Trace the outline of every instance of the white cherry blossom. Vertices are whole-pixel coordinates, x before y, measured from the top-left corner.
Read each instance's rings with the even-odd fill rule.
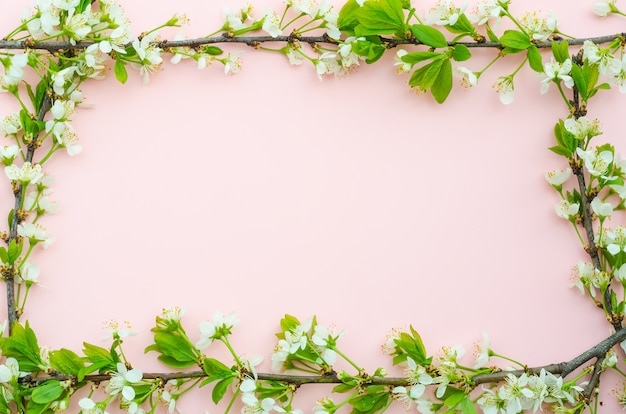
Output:
[[[541,83],[540,91],[543,95],[548,92],[550,84],[554,81],[562,81],[566,87],[571,88],[574,86],[574,80],[569,74],[572,67],[571,59],[566,59],[563,63],[555,62],[553,59],[551,62],[547,62],[544,66],[544,73],[543,71],[544,78]]]
[[[572,174],[572,170],[569,166],[564,170],[555,170],[545,173],[545,177],[549,184],[555,187],[559,188],[567,181],[568,181]]]
[[[10,180],[14,181],[18,181],[24,184],[31,183],[35,184],[41,179],[43,175],[42,168],[40,164],[34,164],[34,165],[29,162],[24,162],[21,168],[15,165],[15,164],[5,167],[5,173]]]
[[[514,84],[512,76],[504,76],[499,78],[493,86],[498,94],[500,99],[501,103],[507,105],[512,103],[514,99]]]
[[[584,162],[585,166],[590,174],[597,177],[604,176],[607,172],[610,165],[613,160],[613,155],[611,151],[605,150],[598,154],[597,150],[584,150],[580,148],[577,148],[576,153]]]
[[[140,382],[143,377],[143,374],[141,370],[136,368],[130,370],[122,363],[117,363],[117,372],[113,372],[106,388],[106,390],[109,394],[114,395],[121,393],[122,397],[127,401],[132,401],[135,397],[135,391],[132,385]]]
[[[427,12],[425,17],[425,21],[427,24],[446,25],[455,25],[461,14],[463,14],[467,7],[467,3],[465,3],[459,8],[454,5],[450,0],[439,0],[436,5]]]

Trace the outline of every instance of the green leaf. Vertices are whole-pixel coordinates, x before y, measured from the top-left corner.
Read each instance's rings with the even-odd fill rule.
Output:
[[[506,30],[500,38],[501,44],[507,48],[514,49],[520,51],[528,49],[532,44],[528,36],[521,31],[513,30]]]
[[[438,30],[436,28],[425,25],[420,24],[416,24],[411,26],[411,31],[416,38],[421,42],[426,45],[435,48],[443,48],[448,46],[447,40],[443,34]]]
[[[344,393],[352,391],[357,385],[356,383],[352,384],[347,383],[343,383],[336,386],[332,389],[332,392],[339,393]]]
[[[20,370],[26,372],[38,372],[46,367],[40,356],[40,350],[35,333],[30,327],[28,321],[23,326],[18,323],[14,323],[13,331],[10,337],[0,338],[0,349],[2,349],[3,356],[15,358],[18,361]]]
[[[104,348],[84,342],[83,345],[83,352],[91,362],[95,363],[102,362],[102,361],[107,362],[114,363],[114,360],[108,350]],[[115,363],[112,367],[115,368]]]
[[[589,89],[587,80],[583,73],[583,69],[576,63],[572,64],[571,74],[577,89],[583,101],[588,101],[588,95]]]
[[[554,57],[557,62],[562,63],[569,58],[568,45],[567,41],[552,41],[552,49]]]
[[[288,332],[293,330],[300,324],[299,320],[295,317],[291,315],[287,314],[285,314],[285,316],[281,319],[280,323],[281,331],[283,331],[279,334],[276,335],[281,339],[284,338],[284,332]],[[282,336],[278,336],[281,335],[282,334]]]
[[[573,154],[568,148],[558,145],[560,146],[555,146],[548,148],[551,151],[559,155],[561,155],[568,158],[571,158]]]
[[[218,404],[221,400],[227,391],[229,386],[235,378],[233,377],[229,378],[226,378],[216,383],[212,391],[212,399],[214,404]]]
[[[32,393],[32,399],[35,403],[40,404],[46,404],[51,402],[55,400],[61,396],[64,390],[59,381],[48,381],[40,385],[35,388]]]
[[[537,47],[533,44],[528,49],[527,55],[529,62],[530,67],[536,72],[541,73],[544,71],[543,66],[542,57]]]
[[[156,347],[152,346],[148,347],[146,351],[151,350],[155,350],[166,356],[174,359],[179,363],[184,364],[188,367],[197,364],[197,358],[194,350],[186,339],[179,336],[173,332],[165,332],[161,331],[154,334],[154,340]]]
[[[508,47],[505,47],[499,52],[503,55],[508,55],[520,53],[524,51],[524,50],[517,49]]]
[[[117,367],[111,367],[111,365],[104,361],[90,365],[83,368],[79,370],[77,374],[77,378],[78,382],[82,382],[85,376],[93,372],[98,371],[101,373],[113,370]]]
[[[210,379],[214,380],[234,377],[236,374],[229,368],[221,362],[215,359],[211,358],[204,358],[203,363],[203,369],[204,371]]]
[[[463,12],[459,17],[454,25],[447,25],[446,27],[450,32],[454,33],[463,34],[467,36],[472,36],[475,32],[475,28],[473,24],[469,20]],[[460,37],[455,38],[459,39]]]
[[[497,42],[501,41],[499,39],[488,25],[485,25],[488,37],[491,42]]]
[[[457,391],[455,392],[450,393],[450,395],[446,397],[444,401],[444,405],[448,406],[453,408],[457,406],[466,396],[463,392],[454,388],[451,389]]]
[[[209,45],[210,46],[206,46],[203,48],[204,52],[208,54],[213,56],[220,55],[224,52],[223,51],[221,48],[215,46]]]
[[[430,63],[423,66],[415,70],[411,76],[409,80],[409,85],[413,87],[417,87],[424,91],[429,89],[433,84],[437,78],[443,64],[443,61],[448,59],[443,59],[435,59]]]
[[[423,359],[424,361],[426,358],[426,350],[420,335],[419,334],[413,327],[414,326],[410,325],[410,330],[413,338],[413,342],[417,351],[418,351],[419,355],[421,358],[416,359],[414,358],[415,361],[419,363],[418,361]]]
[[[359,23],[358,17],[358,13],[361,7],[356,0],[348,0],[342,7],[338,15],[337,26],[341,32],[346,33],[350,35],[354,35],[354,29]]]
[[[125,67],[125,62],[117,56],[114,66],[114,73],[116,78],[120,83],[125,84],[128,78],[128,74]]]
[[[39,113],[44,101],[45,97],[50,89],[49,81],[48,77],[43,77],[37,85],[34,98],[33,98],[33,104],[36,113]]]
[[[107,349],[84,342],[83,345],[83,352],[87,358],[92,364],[86,367],[80,369],[78,376],[79,376],[79,381],[82,381],[83,376],[97,370],[100,372],[116,370],[117,366],[116,362],[113,357]]]
[[[563,135],[562,131],[564,130],[564,124],[563,120],[559,119],[559,122],[556,123],[554,127],[554,133],[556,140],[559,145],[564,146]]]
[[[9,244],[7,260],[8,264],[11,265],[18,259],[21,253],[23,244],[21,243],[18,244],[15,239],[12,239]]]
[[[434,58],[442,57],[442,53],[434,52],[411,52],[413,53],[408,53],[401,58],[402,61],[407,63],[414,64],[427,60],[436,59]]]
[[[610,84],[606,83],[603,83],[599,85],[598,84],[597,89],[600,89],[607,90],[611,88]]]
[[[370,64],[375,62],[382,57],[385,51],[387,50],[380,40],[379,36],[369,36],[364,40],[357,40],[353,45],[353,49],[356,54],[366,57],[366,63]]]
[[[395,34],[404,39],[404,34],[407,30],[407,26],[404,21],[404,15],[401,0],[380,0],[376,1],[366,1],[356,14],[359,22],[354,31],[356,36],[363,36],[385,34]]]
[[[26,408],[26,414],[52,414],[55,412],[49,408],[50,404],[51,403],[39,404],[31,400],[27,407]]]
[[[174,358],[166,355],[161,354],[156,358],[160,361],[164,363],[164,364],[174,368],[188,368],[195,365],[195,363],[192,363],[188,361],[181,362]]]
[[[461,44],[458,44],[454,46],[452,53],[452,55],[453,59],[458,62],[465,61],[471,58],[471,54],[470,50],[466,46]]]
[[[464,399],[460,402],[459,406],[463,414],[476,414],[477,412],[476,407],[473,401],[466,395]]]
[[[50,363],[53,368],[60,373],[70,375],[74,375],[78,373],[84,366],[84,360],[75,353],[69,349],[61,348],[63,349],[52,351],[50,354]]]
[[[354,414],[364,414],[375,413],[384,407],[387,403],[391,395],[387,392],[379,392],[371,393],[366,390],[368,392],[350,399],[349,403],[352,405]]]
[[[453,80],[453,76],[452,65],[449,59],[444,59],[441,69],[434,83],[431,88],[431,92],[436,101],[441,104],[446,100],[449,95],[452,88]]]
[[[31,84],[27,82],[25,83],[27,92],[30,99],[33,103],[36,101]]]

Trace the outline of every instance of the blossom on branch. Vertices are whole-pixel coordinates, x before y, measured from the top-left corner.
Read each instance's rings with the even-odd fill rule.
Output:
[[[428,24],[443,25],[441,26],[450,25],[450,26],[455,25],[459,18],[464,12],[467,7],[467,3],[465,3],[459,9],[449,0],[439,0],[435,7],[431,8],[425,15],[425,22]]]
[[[558,83],[562,80],[566,87],[571,88],[574,86],[574,80],[569,74],[572,68],[572,64],[571,59],[567,59],[562,63],[556,62],[553,60],[544,65],[544,73],[543,71],[544,78],[541,83],[540,91],[543,94],[547,93],[550,85],[553,81]]]

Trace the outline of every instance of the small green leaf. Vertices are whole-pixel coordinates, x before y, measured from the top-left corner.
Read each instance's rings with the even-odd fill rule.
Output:
[[[562,132],[564,128],[563,120],[559,119],[559,122],[556,123],[554,127],[554,133],[556,140],[558,144],[564,146],[564,144],[562,136]]]
[[[476,414],[477,412],[476,407],[474,403],[470,398],[470,397],[466,395],[464,399],[460,402],[459,406],[463,414]]]
[[[372,414],[377,412],[384,407],[387,403],[390,396],[389,392],[383,392],[379,392],[362,394],[350,399],[350,403],[358,414]]]
[[[105,361],[101,361],[101,362],[90,365],[83,368],[78,371],[77,376],[77,381],[82,382],[85,376],[93,372],[98,371],[102,373],[105,371],[110,371],[114,369],[112,366]]]
[[[353,45],[353,49],[356,54],[366,57],[366,63],[370,64],[375,62],[381,58],[386,50],[387,50],[380,40],[379,36],[369,36],[364,40],[357,40]]]
[[[9,263],[7,250],[5,247],[1,246],[0,247],[0,261],[4,263]]]
[[[425,25],[420,24],[416,24],[411,26],[411,31],[416,38],[421,42],[426,45],[435,48],[443,48],[448,46],[447,40],[443,34],[438,30],[436,28]]]
[[[71,350],[63,348],[63,349],[52,351],[50,354],[50,363],[52,367],[57,371],[63,374],[71,375],[76,374],[84,367],[84,360]]]
[[[453,76],[452,67],[451,63],[449,59],[444,59],[441,69],[434,83],[431,88],[431,92],[436,101],[441,104],[446,100],[450,93],[452,88],[453,82]]]
[[[356,36],[364,36],[384,34],[395,34],[402,38],[407,30],[407,26],[404,21],[404,15],[401,0],[380,0],[365,2],[361,8],[357,11],[357,16],[359,23],[354,30]]]
[[[533,44],[528,49],[527,55],[529,62],[530,67],[536,72],[541,73],[544,71],[543,66],[542,57],[537,47]]]
[[[557,62],[562,63],[569,58],[568,45],[567,41],[561,40],[563,41],[552,41],[552,49],[554,57]]]
[[[504,47],[501,51],[500,53],[504,55],[508,55],[520,53],[524,51],[525,50],[513,48],[508,47]]]
[[[568,158],[571,158],[573,154],[569,149],[563,146],[554,146],[547,149],[559,155],[561,155]]]
[[[40,110],[43,104],[43,102],[50,88],[49,80],[47,77],[43,77],[37,85],[34,98],[33,98],[33,105],[37,114]]]
[[[18,244],[15,239],[12,239],[9,244],[8,253],[8,259],[7,261],[9,265],[12,265],[19,257],[21,253],[23,244],[21,243]]]
[[[464,35],[465,36],[455,37],[456,41],[462,37],[468,36],[472,36],[476,31],[474,26],[469,20],[464,13],[459,15],[459,17],[454,25],[447,25],[446,27],[450,32]]]
[[[358,16],[358,12],[361,7],[356,0],[348,0],[342,7],[338,14],[337,25],[340,31],[346,33],[350,35],[354,35],[354,29],[359,23]]]
[[[11,209],[8,214],[8,218],[7,219],[8,223],[8,227],[11,228],[11,224],[13,219],[15,210],[13,209]]]
[[[221,362],[215,359],[211,358],[204,358],[203,363],[203,369],[209,378],[214,380],[227,378],[234,377],[236,374],[229,368]]]
[[[408,53],[401,58],[402,61],[407,63],[414,64],[427,60],[434,59],[443,55],[437,52],[411,52],[413,53]]]
[[[114,67],[114,73],[116,78],[120,83],[125,84],[128,78],[128,74],[125,67],[125,62],[118,57],[115,62]]]
[[[285,337],[284,336],[283,332],[288,332],[294,330],[299,324],[300,326],[300,321],[295,317],[291,315],[287,314],[285,314],[285,316],[280,320],[281,333],[276,336],[283,334],[283,336],[279,338]]]
[[[40,385],[35,388],[32,393],[32,399],[35,403],[40,404],[46,404],[51,402],[55,400],[60,397],[63,392],[63,388],[59,382],[60,381],[48,381]]]
[[[470,50],[466,46],[461,44],[458,44],[454,46],[452,53],[452,55],[453,59],[458,62],[465,61],[471,58],[471,54]]]
[[[205,46],[203,49],[205,53],[215,56],[215,55],[219,55],[223,53],[223,51],[221,48],[214,46],[208,45],[210,46]]]
[[[501,41],[499,39],[488,25],[485,25],[488,37],[491,42],[497,42]]]
[[[521,31],[513,30],[506,30],[500,38],[501,44],[507,48],[516,49],[520,51],[528,49],[532,44],[528,36]]]
[[[571,75],[577,88],[580,95],[584,102],[588,100],[588,83],[585,77],[581,68],[577,63],[572,64]]]
[[[212,391],[212,399],[214,404],[218,404],[221,400],[227,391],[229,386],[235,378],[230,376],[230,378],[226,378],[216,383]]]
[[[166,356],[174,359],[179,363],[186,365],[188,367],[196,364],[197,358],[195,353],[188,341],[184,338],[182,338],[173,332],[160,331],[154,334],[154,340],[156,347],[152,346],[148,347],[146,351],[151,350],[155,350]]]
[[[424,91],[428,90],[433,84],[437,78],[441,69],[444,59],[439,58],[434,60],[430,63],[423,66],[415,70],[411,76],[409,80],[409,85],[413,87],[417,87]]]
[[[0,346],[3,356],[10,357],[14,357],[19,363],[20,370],[26,372],[37,372],[41,370],[46,366],[41,359],[40,348],[38,344],[36,336],[30,326],[27,320],[24,326],[18,323],[13,324],[13,331],[10,337],[6,337],[0,338]]]

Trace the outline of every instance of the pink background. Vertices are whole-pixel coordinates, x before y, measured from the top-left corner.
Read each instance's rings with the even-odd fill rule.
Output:
[[[491,87],[498,75],[510,74],[522,59],[518,55],[497,64],[466,92],[457,83],[447,103],[438,106],[430,96],[416,96],[393,66],[393,53],[374,66],[363,66],[345,78],[318,80],[312,66],[291,67],[283,57],[240,46],[229,49],[245,51],[242,73],[226,77],[219,63],[199,72],[190,61],[176,66],[167,62],[147,86],[134,71],[125,86],[110,79],[84,84],[85,102],[94,108],[77,110],[74,123],[85,151],[74,159],[60,154],[44,166],[56,178],[54,198],[61,204],[61,212],[42,221],[57,240],[32,258],[41,265],[44,288],[33,290],[25,315],[45,345],[79,350],[83,341],[102,345],[105,320],[130,321],[139,335],[126,341],[128,358],[143,371],[168,370],[151,354],[142,353],[151,340],[150,327],[164,306],[186,307],[185,324],[189,333],[197,335],[197,324],[217,311],[235,311],[242,320],[232,339],[236,349],[245,356],[263,355],[267,372],[280,318],[287,312],[303,319],[315,313],[319,322],[345,331],[339,347],[370,372],[380,365],[399,375],[379,348],[392,328],[416,327],[432,355],[443,345],[464,344],[471,359],[472,344],[489,332],[494,350],[534,366],[570,359],[608,335],[608,326],[601,312],[569,286],[572,266],[586,258],[571,227],[553,212],[558,196],[543,179],[544,172],[566,165],[546,148],[553,145],[552,125],[568,114],[553,86],[547,95],[539,95],[539,77],[526,68],[517,76],[515,103],[504,107]],[[132,1],[123,2],[135,35],[167,20],[175,12],[187,14],[191,22],[184,30],[190,37],[203,36],[220,26],[222,7],[238,8],[242,1]],[[624,20],[612,17],[601,20],[590,13],[591,2],[552,1],[512,4],[514,15],[540,8],[558,15],[562,32],[578,36],[601,35],[624,31]],[[590,104],[589,117],[602,119],[604,134],[596,143],[611,141],[623,154],[626,144],[620,128],[624,96],[614,89]],[[5,3],[0,20],[2,34],[11,31],[29,0]],[[185,412],[217,411],[205,390],[181,406]],[[305,411],[328,391],[323,387],[308,387],[301,402]],[[493,56],[493,51],[476,51],[468,66],[477,71]],[[8,182],[1,180],[0,208],[7,213],[11,200]],[[614,376],[603,380],[604,403],[614,402],[608,391],[618,386]],[[0,95],[0,110],[6,115],[17,108],[7,95]],[[281,6],[278,0],[254,3],[259,16],[265,5]],[[430,2],[417,8],[422,16]],[[390,412],[403,412],[399,404]]]

